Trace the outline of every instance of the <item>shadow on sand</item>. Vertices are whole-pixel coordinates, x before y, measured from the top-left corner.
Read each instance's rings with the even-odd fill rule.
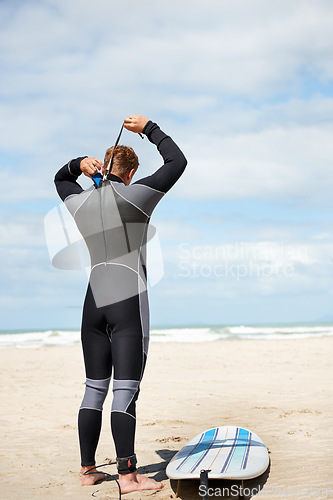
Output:
[[[170,480],[171,487],[176,496],[178,489],[178,497],[182,500],[202,500],[206,498],[223,498],[226,500],[232,500],[243,499],[248,500],[258,494],[263,488],[268,479],[270,471],[270,463],[268,469],[260,476],[256,478],[242,481],[230,480],[219,480],[215,479],[209,480],[208,489],[209,496],[205,497],[207,490],[203,488],[199,490],[200,483],[199,480],[181,480],[179,485],[177,480]]]
[[[209,480],[209,496],[206,498],[223,498],[226,500],[232,500],[243,499],[248,500],[252,498],[262,490],[269,477],[271,463],[268,468],[261,476],[253,479],[241,481],[225,480]],[[161,450],[156,450],[156,454],[162,459],[159,462],[138,468],[138,473],[147,475],[157,481],[163,481],[168,480],[166,473],[166,468],[169,462],[178,451],[163,449]],[[189,480],[183,479],[178,486],[178,480],[170,480],[170,485],[176,497],[178,489],[178,498],[182,500],[201,500],[206,499],[204,495],[205,491],[201,489],[201,495],[199,488],[200,484],[199,480]],[[118,474],[110,474],[105,481],[113,481],[118,478]],[[100,496],[97,494],[92,496]],[[101,494],[106,493],[98,492]]]

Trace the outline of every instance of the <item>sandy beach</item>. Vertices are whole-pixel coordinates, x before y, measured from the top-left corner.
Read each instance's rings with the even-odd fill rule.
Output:
[[[190,439],[205,429],[220,425],[238,425],[251,429],[262,438],[270,452],[271,467],[264,477],[244,483],[249,489],[262,488],[257,498],[328,498],[333,496],[332,432],[333,402],[332,366],[333,338],[295,340],[225,341],[202,343],[152,343],[137,410],[138,421],[136,443],[139,471],[164,482],[164,489],[158,492],[142,492],[124,495],[127,500],[153,497],[159,500],[175,498],[177,483],[166,478],[165,467],[174,454]],[[116,481],[107,481],[90,487],[81,487],[79,475],[79,454],[77,432],[77,413],[84,390],[84,373],[80,346],[32,349],[0,349],[2,411],[1,416],[1,499],[26,499],[39,498],[54,499],[67,498],[85,500],[94,497],[106,500],[119,498]],[[104,406],[103,428],[97,454],[98,464],[116,458],[110,431],[109,417],[111,402],[111,392]],[[183,481],[180,490],[180,499],[199,499],[197,481]],[[212,481],[212,487],[226,488],[230,483]],[[117,473],[114,465],[105,469],[111,474]]]

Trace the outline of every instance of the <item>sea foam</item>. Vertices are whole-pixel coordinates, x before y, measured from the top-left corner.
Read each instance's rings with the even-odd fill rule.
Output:
[[[333,324],[292,324],[288,325],[256,325],[249,326],[245,325],[219,326],[179,327],[151,328],[150,335],[151,342],[157,342],[161,343],[172,342],[205,342],[229,340],[263,340],[296,339],[315,338],[333,336]],[[32,348],[65,346],[78,345],[80,342],[80,332],[77,330],[53,330],[32,331],[6,331],[0,332],[0,348]]]

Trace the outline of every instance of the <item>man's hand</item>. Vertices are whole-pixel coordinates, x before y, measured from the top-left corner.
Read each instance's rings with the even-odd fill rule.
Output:
[[[124,126],[126,129],[135,133],[141,133],[149,120],[149,119],[141,115],[130,115],[129,118],[125,118],[124,121]]]
[[[80,163],[80,168],[83,174],[91,178],[92,176],[93,175],[97,173],[103,166],[103,164],[99,159],[95,158],[84,158]]]

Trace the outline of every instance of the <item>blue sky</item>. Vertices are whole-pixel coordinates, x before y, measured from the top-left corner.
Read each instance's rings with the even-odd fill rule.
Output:
[[[102,157],[117,135],[124,116],[140,113],[157,122],[180,145],[188,160],[188,168],[179,182],[157,207],[151,222],[157,227],[165,274],[150,290],[152,325],[232,324],[310,321],[333,316],[333,237],[332,232],[333,84],[333,6],[331,0],[302,0],[271,2],[264,0],[157,2],[111,2],[107,0],[0,1],[0,122],[1,258],[0,328],[78,328],[87,279],[84,272],[59,270],[52,267],[45,242],[44,218],[59,202],[52,183],[55,172],[70,159],[82,155]],[[125,131],[122,142],[132,146],[139,154],[141,175],[147,175],[161,165],[159,155],[148,141]]]

